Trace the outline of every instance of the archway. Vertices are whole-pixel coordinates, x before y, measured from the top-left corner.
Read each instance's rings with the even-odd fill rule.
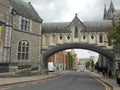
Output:
[[[48,59],[49,57],[57,52],[68,49],[75,49],[73,48],[80,49],[84,49],[91,50],[97,52],[102,55],[110,59],[111,60],[115,59],[114,58],[114,53],[102,48],[102,47],[91,44],[87,44],[86,42],[86,44],[80,43],[67,43],[65,44],[61,44],[46,50],[47,51],[43,52],[43,60],[42,64],[43,62],[42,69],[45,69],[43,70],[47,71],[48,63]]]

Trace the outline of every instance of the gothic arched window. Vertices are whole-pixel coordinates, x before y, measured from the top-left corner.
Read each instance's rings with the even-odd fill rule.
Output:
[[[93,36],[92,34],[91,39],[94,39],[94,35]]]
[[[70,40],[70,36],[68,34],[67,39]]]
[[[83,37],[84,41],[86,38],[85,34]]]
[[[101,33],[99,36],[99,42],[102,43],[103,43],[103,37]]]
[[[29,42],[24,40],[23,40],[19,42],[18,45],[18,57],[17,55],[18,60],[28,60],[29,50]]]
[[[59,38],[61,41],[63,39],[62,35],[60,35]]]
[[[75,27],[75,38],[78,38],[78,29],[79,28]]]

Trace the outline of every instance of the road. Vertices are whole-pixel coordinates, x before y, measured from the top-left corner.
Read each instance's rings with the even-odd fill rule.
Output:
[[[35,84],[35,82],[31,84],[26,84],[28,85],[23,84],[17,87],[14,87],[10,89],[6,89],[9,90],[106,90],[104,86],[105,85],[103,85],[95,79],[88,74],[90,73],[84,72],[76,72],[72,71],[68,73],[64,76],[57,78],[48,80],[41,82],[36,82]]]

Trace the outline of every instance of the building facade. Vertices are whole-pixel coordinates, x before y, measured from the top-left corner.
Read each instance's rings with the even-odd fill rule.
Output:
[[[104,10],[104,14],[103,19],[106,20],[116,20],[120,19],[120,10],[115,8],[113,3],[112,0],[108,9],[107,10],[106,5],[105,3]]]
[[[34,9],[30,2],[28,3],[25,2],[21,0],[0,0],[0,38],[1,36],[0,45],[0,72],[14,72],[18,73],[25,70],[38,70],[40,66],[41,48],[41,28],[42,20]]]
[[[104,68],[108,70],[108,71],[111,70],[112,70],[112,74],[115,75],[114,71],[115,73],[115,69],[119,69],[120,70],[119,66],[120,68],[120,63],[119,65],[120,61],[119,60],[120,58],[118,57],[120,54],[116,57],[115,55],[116,59],[114,62],[109,61],[108,58],[104,57],[103,55],[99,55],[98,64],[99,62],[99,67],[104,69]],[[103,20],[112,20],[113,25],[114,27],[114,23],[117,22],[115,21],[120,19],[120,10],[115,8],[115,7],[112,1],[111,1],[110,5],[108,9],[106,8],[106,4],[104,8],[104,13]]]
[[[77,70],[78,62],[78,58],[76,53],[72,48],[71,53],[71,54],[73,58],[73,69],[76,70]]]
[[[112,50],[113,49],[112,45],[108,42],[107,35],[107,31],[111,28],[112,28],[114,24],[114,20],[118,19],[120,15],[118,10],[115,9],[113,4],[111,1],[110,8],[107,10],[105,6],[104,15],[104,19],[103,21],[83,22],[78,18],[77,13],[75,16],[73,20],[69,22],[62,22],[42,23],[42,20],[33,7],[30,2],[28,3],[27,3],[22,0],[0,0],[0,72],[15,72],[16,74],[22,71],[22,72],[31,71],[40,71],[41,67],[46,68],[47,64],[45,62],[44,64],[43,53],[41,56],[41,52],[47,51],[52,52],[53,51],[49,51],[50,48],[58,46],[58,45],[74,43],[70,45],[72,45],[73,48],[75,43],[83,43],[78,45],[80,45],[85,48],[85,49],[100,50],[99,48],[95,49],[94,48],[96,47],[90,47],[92,48],[82,46],[83,45],[92,45],[103,48],[102,50]],[[62,62],[62,57],[58,56],[57,55],[56,61],[58,57],[58,62]],[[103,51],[102,52],[103,54],[109,57],[111,56],[109,55],[108,55]],[[70,49],[67,46],[66,47],[66,49]],[[102,60],[99,62],[103,64]],[[62,52],[58,54],[62,55]],[[66,60],[66,64],[67,66],[67,62]],[[114,66],[114,64],[111,65]],[[47,60],[48,62],[48,57]]]
[[[65,70],[66,68],[66,51],[62,51],[55,53],[55,54],[48,58],[48,62],[54,62],[56,70]]]
[[[56,67],[56,70],[64,70],[69,69],[70,60],[68,59],[70,59],[68,54],[70,54],[70,55],[72,58],[72,69],[76,70],[77,68],[78,63],[78,59],[77,55],[74,50],[69,51],[71,52],[65,51],[61,51],[56,53],[48,58],[48,62],[54,62]]]
[[[82,22],[78,17],[76,13],[75,16],[72,21],[68,22],[59,22],[43,23],[42,26],[42,50],[46,51],[45,55],[48,57],[50,55],[58,50],[58,51],[61,49],[71,49],[71,47],[74,48],[79,48],[86,49],[98,52],[101,55],[105,57],[103,63],[103,60],[99,60],[100,63],[102,63],[102,66],[103,68],[105,64],[107,67],[116,67],[111,69],[114,73],[115,71],[115,69],[118,68],[117,63],[114,59],[114,55],[113,56],[112,52],[114,53],[112,43],[111,45],[111,41],[109,41],[107,37],[107,33],[114,25],[116,21],[114,20],[118,20],[118,19],[120,15],[119,11],[115,9],[112,1],[111,1],[109,9],[107,10],[105,5],[103,20],[104,21],[86,21]],[[47,58],[45,58],[45,63],[47,63]],[[95,49],[95,46],[99,47]],[[111,54],[108,55],[108,52],[111,53]],[[100,53],[100,48],[102,49]],[[49,51],[52,50],[51,52]],[[109,65],[106,64],[111,64]],[[109,51],[107,52],[105,51]],[[111,62],[109,63],[107,62]],[[62,48],[63,47],[65,48]],[[112,62],[112,65],[111,63]],[[104,65],[103,64],[104,62]]]

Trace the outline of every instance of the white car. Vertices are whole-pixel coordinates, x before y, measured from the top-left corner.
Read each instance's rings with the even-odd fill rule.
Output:
[[[49,72],[54,72],[55,70],[54,62],[48,62],[48,68]]]

